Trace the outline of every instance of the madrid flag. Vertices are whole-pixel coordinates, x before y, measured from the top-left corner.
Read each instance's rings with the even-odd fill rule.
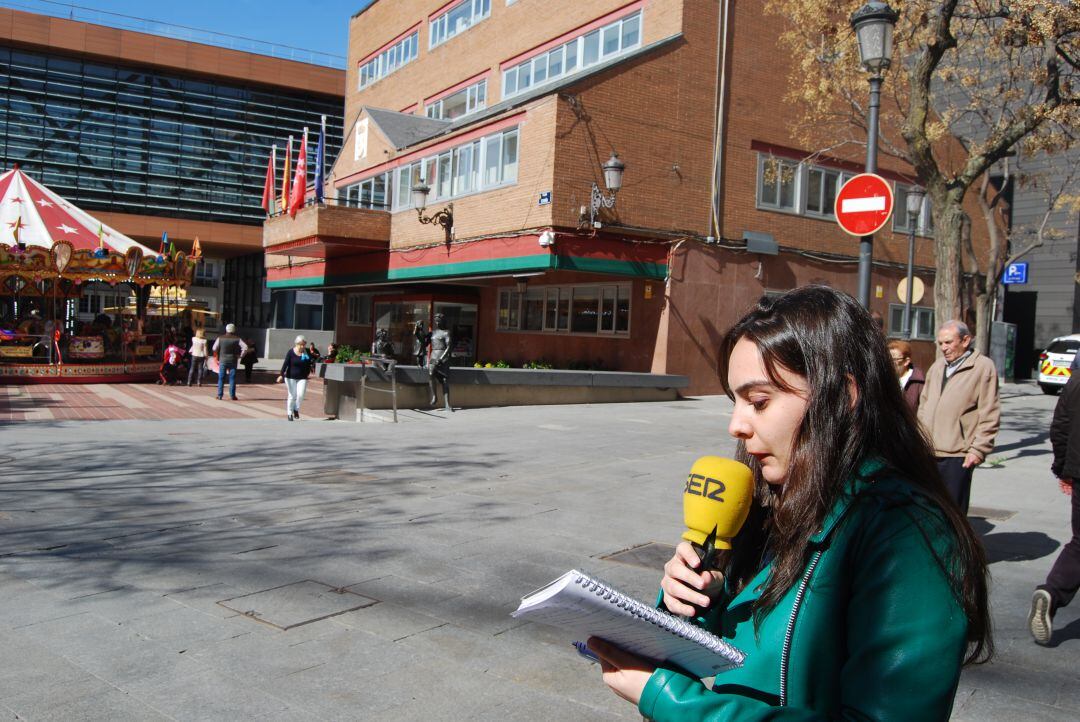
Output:
[[[303,206],[306,193],[307,179],[307,160],[308,128],[305,126],[298,154],[295,172],[291,190],[291,197],[288,210],[291,217],[295,217],[297,211]]]

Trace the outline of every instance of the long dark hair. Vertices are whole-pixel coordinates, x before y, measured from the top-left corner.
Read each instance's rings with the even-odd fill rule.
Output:
[[[987,598],[988,574],[983,548],[943,485],[930,447],[900,389],[883,335],[868,313],[851,296],[822,286],[805,286],[773,299],[764,298],[728,331],[721,344],[719,368],[721,383],[729,398],[734,396],[728,384],[728,360],[737,341],[747,339],[759,349],[770,383],[789,391],[778,373],[780,366],[805,378],[810,392],[806,412],[794,439],[789,474],[782,490],[774,490],[762,479],[759,464],[740,447],[740,456],[755,472],[757,487],[751,518],[740,533],[726,571],[735,585],[745,585],[761,566],[766,555],[772,556],[772,571],[754,610],[757,624],[800,578],[806,566],[808,542],[865,459],[878,458],[942,511],[943,527],[923,534],[951,533],[956,539],[954,556],[939,560],[968,619],[969,651],[965,663],[988,661],[993,651]],[[858,397],[853,405],[849,387],[854,380]]]

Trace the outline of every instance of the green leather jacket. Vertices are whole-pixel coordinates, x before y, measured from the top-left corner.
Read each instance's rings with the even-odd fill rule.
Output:
[[[659,668],[650,678],[638,704],[642,715],[653,720],[799,720],[822,719],[867,720],[945,720],[949,717],[966,647],[967,620],[937,559],[950,560],[956,541],[940,511],[905,481],[885,473],[880,462],[868,462],[826,518],[821,531],[811,539],[810,557],[800,584],[795,585],[765,618],[755,634],[751,608],[769,574],[769,564],[738,594],[724,594],[699,622],[747,653],[745,666],[717,675],[711,688],[676,669]]]

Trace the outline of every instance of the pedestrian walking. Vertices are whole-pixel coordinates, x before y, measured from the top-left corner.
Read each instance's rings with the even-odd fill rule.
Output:
[[[224,385],[226,377],[228,377],[230,397],[234,401],[238,400],[236,393],[236,373],[239,360],[247,348],[246,343],[236,335],[236,326],[230,322],[226,327],[226,333],[216,339],[212,348],[219,367],[218,374],[217,399],[221,400],[223,396]]]
[[[943,357],[935,361],[927,372],[919,403],[918,419],[929,436],[937,460],[939,471],[952,497],[966,516],[969,507],[970,490],[974,467],[982,463],[993,448],[1000,421],[1000,408],[997,371],[992,361],[970,346],[974,338],[963,321],[951,320],[941,326],[937,335],[937,343]]]
[[[281,368],[281,372],[277,379],[277,383],[285,382],[287,389],[287,419],[291,421],[300,418],[300,409],[306,392],[307,382],[314,361],[307,349],[304,336],[298,335],[294,341],[294,347],[287,352]]]
[[[1071,602],[1080,587],[1080,375],[1073,374],[1067,383],[1056,405],[1050,429],[1050,438],[1053,449],[1053,460],[1051,468],[1063,494],[1070,497],[1072,538],[1062,549],[1044,583],[1037,588],[1033,595],[1028,620],[1030,630],[1037,644],[1048,644],[1052,634],[1052,620],[1058,610]]]
[[[900,340],[891,340],[888,344],[888,350],[894,365],[905,400],[913,411],[917,413],[920,398],[925,382],[925,376],[921,370],[914,366],[911,356],[911,347],[908,342]]]
[[[807,286],[761,302],[725,334],[720,346],[720,380],[735,404],[727,432],[738,440],[740,456],[754,471],[756,489],[747,521],[716,569],[701,569],[697,551],[684,540],[664,568],[660,604],[725,638],[747,655],[744,665],[717,675],[710,686],[673,665],[654,664],[593,637],[588,643],[601,659],[603,678],[616,694],[636,704],[643,717],[657,721],[806,719],[947,720],[950,714],[963,663],[983,660],[992,654],[985,557],[980,543],[949,497],[936,469],[933,454],[904,403],[879,329],[853,297],[825,287]]]
[[[252,376],[254,366],[258,361],[257,347],[252,339],[247,340],[247,346],[240,359],[240,364],[245,368],[245,383],[250,383]]]
[[[206,364],[208,353],[207,343],[204,329],[200,328],[194,332],[189,350],[190,360],[190,365],[187,380],[187,386],[191,388],[194,378],[198,387],[202,386],[203,377],[206,370]]]

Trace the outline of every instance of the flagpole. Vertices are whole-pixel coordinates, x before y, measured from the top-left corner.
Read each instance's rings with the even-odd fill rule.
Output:
[[[271,159],[272,175],[276,175],[277,166],[276,155],[276,143],[273,143],[271,149]],[[272,211],[271,215],[275,215],[277,203],[276,193],[272,193],[270,205]]]
[[[316,195],[319,202],[325,202],[325,181],[326,177],[325,166],[325,152],[327,116],[321,114],[320,127],[320,137],[317,152],[316,166],[319,174],[316,187],[318,191]]]

